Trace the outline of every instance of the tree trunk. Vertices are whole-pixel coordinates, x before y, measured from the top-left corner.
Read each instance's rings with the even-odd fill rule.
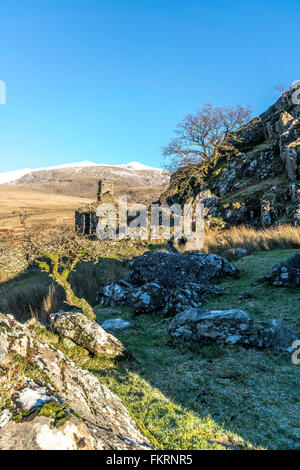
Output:
[[[84,298],[80,298],[76,297],[71,287],[71,286],[67,280],[63,279],[61,275],[55,275],[54,278],[57,283],[64,289],[66,296],[66,301],[69,305],[77,307],[82,311],[84,315],[94,320],[96,319],[96,315],[95,315],[91,306]]]

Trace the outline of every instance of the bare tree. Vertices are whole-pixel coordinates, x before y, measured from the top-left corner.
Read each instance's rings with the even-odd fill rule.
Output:
[[[175,132],[177,136],[167,146],[163,148],[163,154],[165,159],[171,158],[171,162],[167,165],[168,169],[173,170],[183,166],[204,162],[209,163],[216,152],[219,146],[228,132],[234,130],[248,122],[251,118],[252,114],[250,106],[246,106],[238,105],[234,107],[214,107],[208,102],[202,109],[198,110],[193,114],[186,115],[182,122],[178,124]]]
[[[47,272],[54,281],[63,288],[66,296],[66,303],[71,306],[74,306],[82,310],[83,314],[92,319],[96,319],[92,308],[85,298],[76,297],[68,280],[69,274],[76,269],[78,263],[93,260],[97,262],[99,255],[93,242],[77,235],[69,226],[46,227],[42,225],[31,227],[26,224],[27,214],[20,214],[20,220],[24,230],[23,247],[29,262],[36,262],[43,272]]]

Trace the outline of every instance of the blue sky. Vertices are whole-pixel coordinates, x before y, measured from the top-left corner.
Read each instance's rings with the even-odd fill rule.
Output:
[[[216,105],[252,104],[255,114],[262,112],[279,97],[275,87],[279,83],[289,84],[300,78],[299,63],[299,24],[300,0],[261,1],[141,0],[137,1],[123,0],[2,0],[0,8],[0,77],[7,85],[7,105],[0,105],[0,172],[26,167],[34,168],[84,160],[114,164],[135,161],[154,166],[162,166],[161,147],[168,143],[178,122],[189,112],[209,101]]]

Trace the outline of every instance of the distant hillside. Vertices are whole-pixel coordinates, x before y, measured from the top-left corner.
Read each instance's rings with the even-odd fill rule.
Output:
[[[74,225],[74,212],[76,208],[96,200],[99,179],[108,179],[114,181],[114,190],[116,198],[120,194],[128,196],[128,203],[143,203],[148,205],[153,201],[158,199],[160,195],[168,186],[170,174],[164,170],[148,167],[142,164],[135,162],[119,166],[98,165],[87,162],[82,162],[75,164],[71,164],[61,167],[48,168],[36,170],[20,170],[3,174],[0,173],[0,231],[19,229],[18,212],[25,210],[30,214],[30,220],[34,223],[41,221],[53,224],[62,222]],[[5,179],[10,181],[3,184]]]
[[[49,168],[34,170],[25,169],[14,172],[5,173],[0,174],[0,179],[1,187],[6,186],[14,186],[31,188],[36,191],[41,191],[50,194],[57,194],[96,199],[97,185],[98,180],[102,178],[112,180],[115,184],[115,193],[117,197],[120,194],[128,195],[129,201],[147,204],[153,200],[158,198],[162,191],[165,190],[169,183],[170,173],[164,170],[154,168],[135,162],[118,166],[101,165],[97,165],[90,162],[82,162],[75,164],[71,164],[58,167]]]
[[[292,101],[292,91],[282,94],[280,99],[264,113],[236,131],[228,133],[219,150],[219,157],[215,166],[211,166],[204,175],[202,164],[189,166],[180,169],[172,175],[169,188],[160,198],[161,202],[178,203],[191,202],[197,200],[204,204],[206,220],[209,225],[224,227],[230,225],[247,224],[256,227],[290,223],[294,225],[300,225],[300,106],[295,105]]]
[[[33,189],[30,185],[26,186],[12,185],[0,185],[0,241],[3,234],[8,231],[18,232],[21,228],[18,214],[25,211],[29,216],[29,224],[45,223],[54,225],[58,224],[63,224],[74,225],[74,210],[78,207],[92,201],[89,199],[80,197],[55,194],[48,193]]]

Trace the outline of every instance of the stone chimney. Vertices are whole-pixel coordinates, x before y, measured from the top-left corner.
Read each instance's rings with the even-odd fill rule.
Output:
[[[106,180],[99,180],[98,182],[98,186],[97,201],[101,201],[101,196],[106,195],[114,196],[113,195],[114,193],[113,182]]]

